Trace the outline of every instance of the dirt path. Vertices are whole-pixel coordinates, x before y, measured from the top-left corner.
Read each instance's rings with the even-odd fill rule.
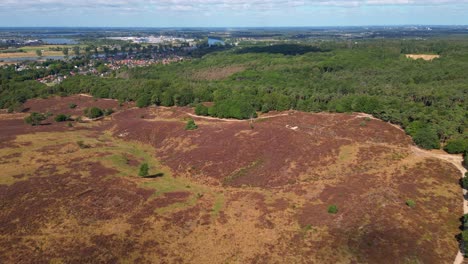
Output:
[[[462,173],[462,177],[464,177],[465,173],[467,172],[466,168],[462,165],[463,159],[463,157],[459,155],[453,155],[428,151],[423,150],[416,147],[411,148],[415,154],[415,155],[427,157],[431,157],[443,160],[448,162],[452,164]],[[455,259],[454,264],[461,264],[465,261],[464,260],[463,254],[459,251]],[[468,214],[468,201],[464,198],[463,201],[463,208],[464,214]],[[463,197],[467,196],[467,191],[463,188]]]
[[[238,120],[240,119],[233,119],[219,118],[207,116],[200,116],[186,112],[184,113],[192,117],[197,118],[203,119],[216,121],[233,122],[241,122],[250,121],[250,119]],[[287,112],[287,113],[272,115],[267,115],[252,119],[255,120],[253,121],[258,120],[265,119],[283,116],[287,116],[293,113],[294,112]]]
[[[386,121],[384,121],[382,120],[373,116],[374,115],[363,113],[355,113],[357,114],[356,118],[369,118],[373,120],[378,120],[384,122]],[[394,124],[391,123],[391,122],[385,122],[387,123],[392,126],[396,128],[401,131],[405,132],[405,131],[401,126]]]
[[[83,94],[77,94],[80,96],[92,98],[95,98],[91,95],[89,94],[85,94],[81,93]],[[106,98],[99,98],[99,100],[115,101],[117,101],[116,99]]]

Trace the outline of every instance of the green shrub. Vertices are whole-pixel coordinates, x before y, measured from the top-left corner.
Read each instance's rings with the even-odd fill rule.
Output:
[[[70,103],[69,106],[70,109],[73,109],[77,107],[77,105],[73,103]]]
[[[465,258],[468,257],[468,230],[464,230],[463,232],[462,230],[462,241],[461,241],[463,244],[464,252],[464,256]]]
[[[186,125],[185,130],[194,130],[198,128],[198,126],[196,125],[194,120],[192,119],[188,120],[188,121]]]
[[[144,164],[141,164],[139,169],[139,173],[138,175],[142,177],[147,177],[149,174],[149,165],[146,163],[142,163]]]
[[[328,208],[328,213],[332,214],[336,214],[338,211],[338,207],[335,205],[330,205]]]
[[[195,108],[195,113],[198,115],[203,116],[207,116],[209,115],[208,111],[208,107],[207,107],[202,104],[198,104]]]
[[[410,207],[410,208],[414,208],[416,205],[415,201],[414,201],[410,199],[406,200],[406,205]]]
[[[57,122],[62,122],[69,121],[71,119],[69,115],[61,114],[58,115],[53,119]]]
[[[464,153],[468,151],[468,139],[459,138],[457,139],[453,139],[448,141],[448,142],[444,148],[445,151],[451,154],[459,154]]]
[[[34,112],[29,115],[31,116],[26,117],[24,120],[26,123],[31,125],[34,126],[40,125],[40,124],[43,120],[47,119],[47,116],[41,113]]]
[[[104,115],[107,116],[108,116],[114,113],[114,110],[111,108],[107,108],[109,109],[104,110]]]
[[[465,177],[464,176],[461,180],[462,186],[464,189],[468,189],[468,178],[466,174]]]
[[[93,108],[86,108],[84,111],[84,115],[87,117],[92,119],[100,117],[104,115],[104,113],[100,108],[96,107],[91,107]]]
[[[81,141],[77,141],[77,145],[82,149],[90,148],[91,146],[87,144],[83,143],[85,142],[83,141],[79,140]]]

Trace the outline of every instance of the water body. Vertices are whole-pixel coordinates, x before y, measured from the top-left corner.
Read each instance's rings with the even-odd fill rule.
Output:
[[[70,44],[75,44],[79,43],[72,39],[62,38],[43,38],[45,39],[41,39],[44,43],[49,44],[53,44],[57,45],[61,44],[72,45]]]
[[[208,44],[209,46],[216,45],[225,45],[225,42],[221,40],[212,38],[208,38]]]

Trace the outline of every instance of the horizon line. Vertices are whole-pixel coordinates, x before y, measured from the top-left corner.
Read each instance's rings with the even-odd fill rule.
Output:
[[[341,25],[305,26],[0,26],[0,30],[2,28],[173,28],[177,29],[184,28],[240,28],[315,28],[348,27],[397,27],[420,26],[443,27],[468,27],[468,24],[381,24],[383,25],[375,24],[369,24],[365,25]]]

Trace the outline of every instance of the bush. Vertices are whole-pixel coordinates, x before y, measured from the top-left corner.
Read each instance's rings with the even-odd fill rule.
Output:
[[[462,241],[461,241],[463,244],[464,252],[464,256],[465,258],[468,257],[468,230],[464,230],[463,232],[462,230]]]
[[[77,145],[82,149],[90,148],[91,146],[87,144],[86,145],[83,141],[79,140],[81,141],[77,141]]]
[[[332,214],[336,214],[338,211],[338,207],[335,205],[330,205],[328,208],[328,213]]]
[[[138,175],[142,177],[147,177],[149,174],[149,167],[147,163],[143,163],[143,165],[142,163],[139,170],[139,174]]]
[[[109,109],[104,110],[104,115],[107,116],[108,116],[114,113],[114,110],[111,108],[107,108]]]
[[[461,184],[463,188],[468,190],[468,178],[466,174],[465,177],[464,176],[461,180]]]
[[[31,125],[34,126],[40,125],[41,122],[47,118],[47,116],[41,113],[34,112],[29,115],[31,116],[26,117],[24,120],[26,123]]]
[[[84,115],[87,117],[92,119],[100,117],[104,115],[104,113],[100,108],[96,107],[91,107],[93,108],[86,108],[84,111]]]
[[[464,153],[468,151],[468,139],[457,138],[459,139],[454,139],[450,140],[444,148],[445,151],[451,154],[459,154]]]
[[[198,126],[196,125],[194,120],[192,119],[188,120],[188,121],[186,125],[185,130],[194,130],[198,128]]]
[[[208,114],[208,107],[207,107],[202,104],[198,104],[195,108],[195,112],[197,115],[204,116],[208,116],[209,112]]]
[[[414,201],[410,199],[406,200],[406,205],[410,207],[410,208],[414,208],[416,205],[415,201]]]
[[[57,122],[62,122],[69,121],[71,119],[70,116],[64,114],[60,114],[58,115],[53,119]]]
[[[77,105],[73,103],[70,103],[69,106],[70,109],[73,109],[77,107]]]

